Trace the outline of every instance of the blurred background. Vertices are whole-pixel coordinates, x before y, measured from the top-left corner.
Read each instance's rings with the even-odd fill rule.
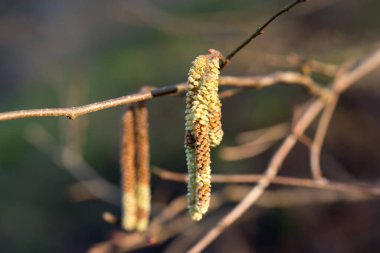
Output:
[[[193,58],[214,47],[226,55],[270,16],[290,1],[207,0],[187,1],[142,1],[108,0],[62,1],[40,0],[31,1],[3,0],[0,5],[0,111],[50,107],[75,106],[120,96],[137,91],[142,85],[163,86],[184,81]],[[106,224],[100,217],[105,210],[119,215],[119,154],[122,114],[125,108],[115,108],[80,117],[73,121],[62,118],[37,118],[0,122],[0,252],[84,252],[93,244],[104,240],[116,226]],[[265,33],[236,56],[222,74],[241,76],[268,74],[280,70],[299,70],[297,66],[275,63],[269,59],[294,55],[339,65],[350,59],[361,58],[380,46],[380,2],[375,0],[313,0],[299,6],[272,24]],[[380,202],[376,200],[353,202],[340,201],[328,204],[317,203],[288,208],[255,207],[215,242],[205,252],[342,252],[377,252],[380,247]],[[373,73],[343,95],[333,118],[322,157],[322,165],[326,176],[337,181],[378,183],[380,176],[380,131],[380,98],[379,85],[380,71]],[[235,137],[241,132],[264,128],[291,120],[294,107],[307,101],[310,95],[298,87],[277,86],[258,91],[251,90],[223,101],[223,126],[225,134],[223,144],[213,152],[213,171],[217,173],[261,173],[278,145],[257,156],[236,161],[225,161],[220,152],[223,147],[236,145]],[[186,172],[183,144],[184,124],[184,99],[180,97],[162,97],[149,102],[151,151],[151,164],[179,172]],[[160,209],[175,197],[187,193],[185,184],[170,182],[152,177],[153,211]],[[300,177],[309,177],[308,150],[299,144],[285,162],[281,174]],[[92,179],[97,176],[103,179],[99,192],[105,189],[108,193],[101,201],[78,184],[78,180]],[[210,226],[231,208],[232,204],[221,207],[206,225]],[[170,241],[140,252],[163,252],[170,247]],[[323,76],[315,76],[319,81],[328,85],[331,79]],[[224,186],[214,186],[215,191]],[[312,137],[314,125],[309,132]]]

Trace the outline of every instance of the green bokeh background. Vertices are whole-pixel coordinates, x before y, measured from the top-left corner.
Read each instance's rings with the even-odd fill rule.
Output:
[[[143,85],[162,86],[184,81],[193,58],[212,47],[227,54],[287,1],[211,1],[123,1],[119,0],[99,1],[54,1],[46,0],[24,1],[10,0],[0,2],[0,111],[50,107],[75,106],[120,96],[135,92]],[[86,160],[102,177],[115,185],[119,184],[119,154],[122,108],[114,108],[84,116],[72,121],[62,118],[37,118],[0,122],[0,252],[83,252],[95,243],[106,239],[108,232],[117,228],[104,223],[100,216],[106,210],[119,215],[119,207],[96,199],[76,201],[69,190],[77,181],[53,160],[58,158],[48,154],[55,146],[68,145],[81,152]],[[295,53],[308,58],[339,64],[349,59],[365,55],[380,45],[380,2],[375,0],[356,1],[352,0],[318,1],[313,0],[296,8],[271,25],[266,32],[236,56],[222,75],[249,75],[264,74],[279,70],[297,69],[271,66],[262,61],[263,53],[285,55]],[[378,252],[380,237],[378,200],[354,204],[338,204],[287,209],[266,210],[264,214],[235,226],[211,247],[206,252],[227,252],[236,240],[242,243],[240,252],[346,252]],[[340,163],[351,177],[334,172],[334,164],[324,163],[332,177],[338,180],[354,179],[376,183],[380,177],[380,157],[377,151],[380,143],[379,123],[380,101],[378,84],[380,75],[378,70],[343,96],[334,118],[325,147]],[[277,86],[258,91],[251,90],[223,101],[223,126],[225,133],[223,145],[234,145],[234,137],[240,132],[264,127],[290,120],[293,107],[305,101],[311,96],[299,88]],[[151,151],[151,163],[175,171],[186,172],[183,146],[184,102],[183,97],[162,97],[149,102]],[[235,162],[222,161],[217,155],[218,149],[213,153],[213,170],[219,173],[257,173],[262,171],[275,148],[258,157]],[[185,185],[167,182],[152,177],[153,205],[159,206],[186,191]],[[302,146],[297,146],[284,165],[284,174],[296,176],[308,176],[308,154]],[[41,152],[30,140],[33,136],[39,140],[39,129],[48,135],[53,144],[43,144],[48,152]],[[165,245],[149,250],[159,252],[165,250]]]

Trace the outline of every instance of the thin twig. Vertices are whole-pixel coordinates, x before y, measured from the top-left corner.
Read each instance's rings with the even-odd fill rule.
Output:
[[[95,169],[85,161],[81,155],[65,146],[61,147],[56,143],[51,135],[42,127],[38,125],[31,125],[27,130],[25,134],[27,140],[38,149],[44,153],[48,154],[54,163],[64,169],[95,197],[109,203],[116,205],[120,205],[120,189],[116,186],[110,183],[97,173]]]
[[[183,214],[183,212],[187,207],[187,201],[186,196],[180,196],[169,203],[153,220],[145,233],[130,233],[118,232],[108,241],[94,245],[88,252],[97,252],[106,253],[108,249],[113,248],[112,253],[124,252],[141,248],[151,245],[156,245],[167,240],[175,235],[186,232],[189,228],[189,226],[198,226],[197,224],[192,222],[187,212]],[[210,207],[210,212],[219,208],[226,200],[231,201],[218,192],[214,192],[214,200]]]
[[[107,241],[93,245],[88,252],[90,253],[95,252],[104,253],[108,253],[110,248],[114,249],[112,253],[120,251],[126,251],[145,247],[151,244],[156,244],[165,241],[180,232],[190,224],[190,219],[187,214],[179,215],[187,208],[187,203],[186,196],[180,196],[170,202],[151,222],[147,231],[142,233],[141,232],[127,233],[119,232],[114,235],[113,238]],[[179,227],[177,220],[184,222]],[[177,224],[177,226],[172,225],[172,223]]]
[[[250,142],[256,140],[262,140],[262,141],[266,140],[266,138],[262,139],[261,135],[268,135],[268,133],[272,133],[275,132],[277,136],[280,133],[289,133],[290,129],[290,124],[287,122],[283,122],[285,123],[281,123],[260,129],[250,130],[238,133],[235,138],[235,140],[237,143],[242,145]]]
[[[380,187],[360,184],[345,183],[330,181],[325,184],[321,184],[316,181],[312,179],[278,176],[276,176],[272,181],[273,184],[285,185],[290,186],[312,188],[326,190],[345,192],[360,193],[374,195],[380,195]],[[227,175],[219,174],[212,174],[212,183],[256,183],[265,176],[261,174],[231,174]],[[172,181],[178,182],[185,183],[187,179],[187,174],[173,172],[159,168],[155,167],[152,172],[162,179]]]
[[[317,73],[322,74],[329,77],[334,77],[336,74],[338,69],[337,65],[332,64],[323,62],[313,59],[309,59],[305,57],[295,54],[284,55],[280,55],[265,53],[260,53],[256,56],[260,59],[260,61],[267,65],[271,66],[284,68],[285,67],[297,67],[299,68],[305,65],[313,72]]]
[[[226,59],[226,63],[224,63],[221,67],[222,69],[226,64],[227,62],[231,60],[236,54],[246,46],[254,39],[263,33],[263,30],[278,17],[282,15],[283,13],[287,12],[291,9],[297,5],[301,3],[306,2],[306,0],[297,0],[282,9],[270,18],[260,27],[246,40],[237,47],[230,53],[227,55]]]
[[[236,146],[225,146],[220,150],[219,155],[221,159],[228,161],[234,161],[249,158],[260,154],[264,152],[274,145],[277,141],[285,137],[289,132],[289,124],[279,124],[269,128],[252,131],[239,134],[239,136],[256,136],[253,140],[249,140],[253,138],[245,138],[246,142],[240,145]],[[255,135],[258,133],[262,133],[260,135]]]
[[[139,93],[120,97],[99,102],[97,102],[81,106],[68,108],[53,108],[41,109],[23,110],[1,113],[0,114],[0,121],[5,120],[10,120],[22,118],[41,117],[49,117],[64,116],[70,119],[74,119],[79,116],[102,110],[118,106],[120,106],[136,102],[147,100],[153,98],[152,94],[149,91],[144,93]]]
[[[338,98],[337,97],[329,102],[324,109],[320,119],[318,125],[314,139],[310,149],[310,162],[311,170],[313,178],[321,182],[325,182],[322,175],[322,171],[320,163],[321,157],[321,151],[322,147],[331,119],[336,107]]]
[[[281,72],[276,72],[272,74],[262,76],[248,77],[241,77],[225,76],[221,77],[219,81],[220,85],[232,86],[242,88],[254,88],[259,89],[271,86],[276,83],[279,83],[287,85],[293,85],[296,83],[301,86],[307,89],[310,93],[319,97],[328,98],[330,93],[328,89],[324,88],[319,85],[308,76],[303,75],[296,72],[285,71]]]
[[[320,159],[322,146],[333,114],[337,105],[341,92],[348,88],[364,74],[362,73],[367,73],[371,71],[378,65],[380,65],[380,50],[379,50],[365,60],[366,64],[364,66],[363,64],[357,67],[355,71],[349,72],[348,68],[350,64],[343,65],[338,72],[334,82],[332,86],[332,91],[334,94],[328,101],[327,99],[327,104],[323,112],[316,131],[315,137],[310,149],[310,161],[312,174],[315,179],[324,181],[320,164]]]
[[[339,79],[337,79],[335,85],[334,83],[334,88],[336,92],[340,93],[347,89],[355,83],[364,76],[368,74],[380,66],[380,49],[378,49],[362,61],[358,66],[353,69],[355,70],[348,70],[344,71],[347,72],[341,74]]]
[[[346,202],[353,202],[371,200],[377,200],[378,198],[372,195],[352,192],[351,193],[336,191],[321,191],[313,189],[294,189],[285,188],[278,190],[267,190],[263,196],[255,203],[256,206],[266,208],[286,208],[309,205],[327,204],[329,203],[345,201]],[[237,202],[248,193],[251,188],[252,187],[240,185],[234,185],[230,186],[223,187],[223,192],[227,200],[231,202]],[[253,212],[250,213],[256,213],[258,209]]]
[[[224,160],[225,161],[237,161],[246,159],[258,156],[258,155],[262,154],[271,148],[275,143],[275,141],[268,142],[262,143],[257,143],[254,141],[252,142],[247,144],[234,147],[224,147],[220,150],[219,155],[220,159]]]
[[[180,196],[169,204],[152,222],[149,228],[150,233],[118,233],[108,241],[94,245],[89,252],[106,253],[124,252],[149,246],[151,244],[158,244],[167,240],[176,235],[180,235],[176,240],[184,236],[188,236],[188,231],[199,230],[203,231],[204,224],[191,223],[187,214],[181,214],[187,207],[186,196]],[[373,195],[356,192],[345,194],[347,192],[320,191],[301,189],[282,189],[278,190],[266,191],[265,195],[259,199],[256,205],[265,208],[286,208],[305,205],[310,205],[331,203],[340,201],[353,202],[375,199]],[[233,185],[225,186],[221,191],[214,192],[213,196],[213,200],[210,207],[211,212],[216,210],[226,202],[239,202],[250,190],[251,186]],[[214,221],[207,216],[206,224]],[[255,210],[254,215],[258,215],[258,210]],[[183,249],[178,252],[183,252]]]

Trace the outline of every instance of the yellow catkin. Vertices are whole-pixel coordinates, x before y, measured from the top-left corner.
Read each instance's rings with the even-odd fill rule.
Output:
[[[137,201],[137,220],[136,229],[139,231],[144,231],[147,229],[149,222],[149,218],[151,206],[150,175],[149,160],[150,162],[149,153],[149,146],[148,123],[148,111],[144,103],[138,103],[135,109],[135,129],[136,135],[135,139],[136,147],[136,157],[137,179],[136,197]]]
[[[136,225],[136,215],[137,211],[136,200],[136,183],[135,160],[135,144],[134,123],[134,119],[133,114],[131,109],[128,109],[125,113],[123,117],[122,141],[121,152],[121,168],[122,200],[122,213],[121,224],[123,229],[127,230],[131,230],[135,229]]]
[[[145,231],[148,227],[149,223],[149,219],[151,206],[150,201],[151,203],[151,196],[150,185],[140,184],[138,185],[137,186],[137,194],[138,192],[137,199],[138,208],[137,211],[137,219],[136,230],[141,232]]]
[[[189,87],[186,95],[185,126],[185,146],[189,179],[188,180],[188,206],[191,217],[195,220],[200,220],[207,211],[209,206],[211,193],[211,171],[210,146],[215,146],[220,143],[223,133],[221,129],[220,118],[221,120],[220,101],[217,94],[218,90],[219,62],[221,55],[217,50],[209,50],[209,54],[198,56],[193,62],[193,64],[189,71],[188,83]]]

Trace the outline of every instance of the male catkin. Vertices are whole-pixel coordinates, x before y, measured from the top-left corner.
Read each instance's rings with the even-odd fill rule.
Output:
[[[185,126],[185,144],[188,173],[188,206],[191,217],[195,220],[200,220],[207,211],[209,206],[211,193],[211,174],[210,147],[214,147],[220,144],[223,134],[221,127],[221,104],[218,95],[219,61],[222,56],[217,50],[209,49],[209,54],[198,56],[193,62],[193,64],[189,71],[188,82],[188,90],[186,95]]]
[[[148,111],[145,103],[141,102],[136,105],[134,112],[135,116],[135,129],[136,137],[135,135],[136,155],[137,183],[136,193],[137,209],[137,215],[136,230],[140,231],[144,231],[148,228],[151,205],[150,177],[150,170],[149,145],[148,122]]]
[[[122,177],[121,181],[122,187],[122,210],[123,212],[121,220],[121,224],[124,230],[131,230],[135,229],[137,217],[136,216],[137,209],[136,198],[136,180],[135,157],[135,144],[134,121],[134,117],[132,111],[130,107],[125,113],[123,117],[123,127],[121,151],[121,173]]]

